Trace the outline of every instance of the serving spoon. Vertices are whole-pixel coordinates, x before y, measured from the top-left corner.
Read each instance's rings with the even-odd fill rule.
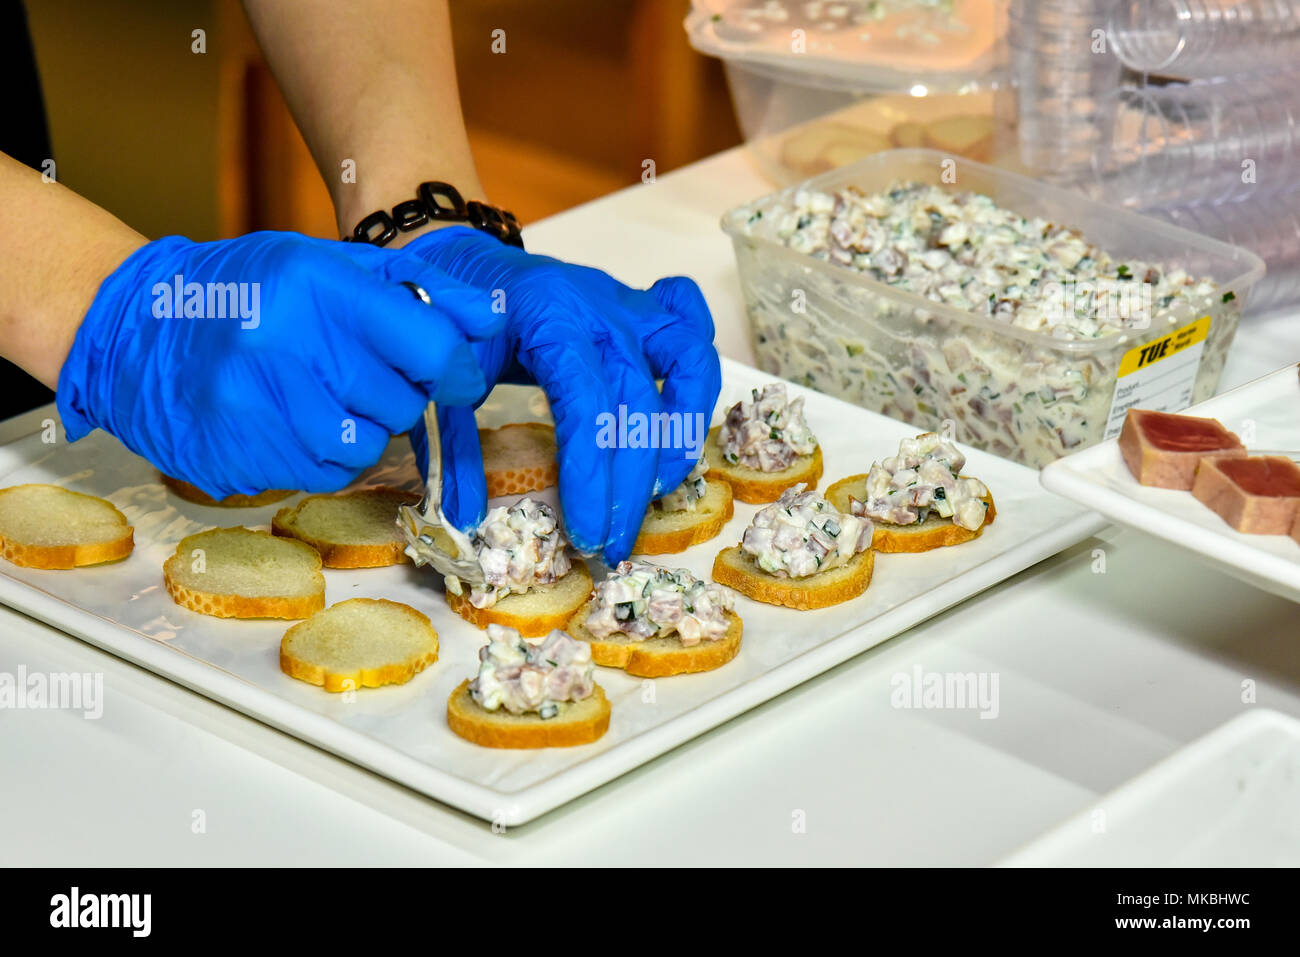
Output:
[[[448,520],[442,508],[442,450],[435,402],[429,402],[424,411],[423,420],[426,428],[428,459],[424,497],[416,506],[401,505],[396,523],[408,542],[405,552],[417,567],[427,564],[444,575],[448,589],[457,594],[461,594],[463,584],[485,588],[487,583],[470,538]],[[412,282],[402,282],[414,295],[429,306],[433,304],[424,288]]]

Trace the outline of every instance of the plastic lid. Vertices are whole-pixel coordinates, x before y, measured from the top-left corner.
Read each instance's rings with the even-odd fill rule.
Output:
[[[877,92],[954,92],[999,84],[1004,79],[1007,0],[694,0],[685,24],[692,45],[701,52],[784,78],[814,86]]]

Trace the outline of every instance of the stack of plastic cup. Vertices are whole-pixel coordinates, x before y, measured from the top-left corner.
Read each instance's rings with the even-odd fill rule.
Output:
[[[1016,89],[1021,161],[1037,175],[1049,180],[1071,182],[1089,168],[1094,156],[1106,146],[1122,66],[1105,38],[1109,0],[1013,0],[1009,14],[1008,44]]]
[[[1190,78],[1204,78],[1283,67],[1300,58],[1300,0],[1116,0],[1110,12],[1108,31],[1120,61],[1136,72]]]
[[[1227,203],[1262,195],[1282,196],[1300,187],[1300,102],[1293,93],[1300,85],[1300,72],[1233,77],[1183,84],[1123,89],[1117,92],[1110,139],[1099,147],[1093,160],[1099,198],[1118,204],[1147,206]]]

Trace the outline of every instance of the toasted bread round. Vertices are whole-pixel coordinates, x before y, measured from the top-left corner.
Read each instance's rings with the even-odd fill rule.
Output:
[[[449,725],[456,734],[478,745],[495,748],[522,749],[575,746],[590,743],[600,738],[608,730],[611,710],[609,702],[602,688],[596,685],[592,694],[579,702],[557,702],[558,715],[545,720],[535,713],[515,715],[504,709],[489,711],[477,704],[470,695],[468,678],[457,686],[448,699],[447,716]]]
[[[554,486],[558,481],[557,447],[553,426],[542,423],[531,422],[509,424],[497,429],[479,430],[479,435],[489,498],[514,495],[541,490]]]
[[[523,637],[541,637],[556,629],[563,629],[575,612],[585,603],[592,593],[593,582],[585,563],[575,558],[570,571],[554,583],[536,586],[526,593],[509,595],[487,608],[478,608],[470,603],[468,589],[458,596],[448,591],[446,596],[449,607],[468,622],[482,629],[493,623],[516,629]]]
[[[725,612],[729,622],[728,632],[720,639],[702,641],[688,648],[676,635],[646,639],[616,634],[599,640],[587,630],[585,623],[590,613],[590,605],[586,605],[575,614],[565,629],[572,637],[588,642],[591,646],[593,660],[597,665],[624,669],[629,675],[652,678],[713,670],[732,660],[739,653],[743,629],[741,619],[733,612]]]
[[[383,599],[355,598],[337,603],[290,627],[282,638],[280,649],[280,667],[285,674],[333,692],[404,683],[438,659],[438,636],[428,617],[407,605]]]
[[[733,491],[727,481],[706,479],[706,492],[694,510],[663,511],[651,505],[648,509],[632,550],[634,554],[652,555],[676,553],[716,537],[734,514]]]
[[[781,578],[763,571],[739,545],[723,550],[715,560],[712,572],[715,582],[728,586],[757,601],[803,610],[827,607],[861,595],[869,587],[874,566],[874,551],[869,549],[856,555],[844,564],[804,578]]]
[[[119,510],[104,499],[46,484],[24,484],[0,490],[0,557],[20,566],[44,569],[67,569],[119,560],[133,551],[133,528]]]
[[[785,490],[799,483],[806,483],[809,489],[814,489],[823,473],[823,460],[820,445],[810,455],[797,457],[787,469],[774,472],[765,472],[724,461],[718,442],[720,426],[710,430],[704,450],[710,473],[730,484],[735,498],[750,504],[766,504],[776,501]]]
[[[211,507],[234,508],[258,507],[276,503],[295,494],[293,490],[274,489],[251,495],[234,494],[219,500],[214,498],[189,482],[160,473],[163,484],[180,497],[193,503]]]
[[[164,579],[167,590],[177,604],[197,612],[218,617],[303,619],[325,607],[325,585],[320,554],[304,543],[241,527],[211,529],[182,539],[164,565]]]
[[[379,487],[332,495],[311,495],[293,506],[280,509],[272,519],[272,532],[278,536],[295,538],[313,547],[319,552],[326,567],[343,568],[383,567],[409,561],[404,550],[407,543],[396,523],[399,507],[404,504],[413,505],[420,501],[420,495],[395,488]]]
[[[911,525],[898,525],[873,519],[874,531],[872,549],[884,553],[916,553],[964,543],[980,536],[985,527],[992,524],[997,514],[991,494],[984,499],[988,504],[985,521],[981,527],[972,531],[956,524],[950,519],[932,513],[925,521]],[[863,501],[866,495],[865,486],[867,475],[863,473],[841,479],[828,487],[825,497],[840,512],[850,513],[850,497]]]

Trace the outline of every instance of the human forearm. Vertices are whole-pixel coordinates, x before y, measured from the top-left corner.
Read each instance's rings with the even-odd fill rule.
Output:
[[[365,3],[340,4],[333,0],[297,0],[292,4],[271,0],[243,0],[252,26],[333,198],[340,234],[347,234],[363,216],[414,196],[417,183],[433,179],[450,182],[469,198],[484,198],[466,136],[457,89],[447,0],[369,0]],[[344,162],[355,162],[355,182],[344,181]]]
[[[0,353],[53,389],[77,330],[103,280],[146,239],[102,209],[59,184],[43,181],[41,174],[0,153]]]

